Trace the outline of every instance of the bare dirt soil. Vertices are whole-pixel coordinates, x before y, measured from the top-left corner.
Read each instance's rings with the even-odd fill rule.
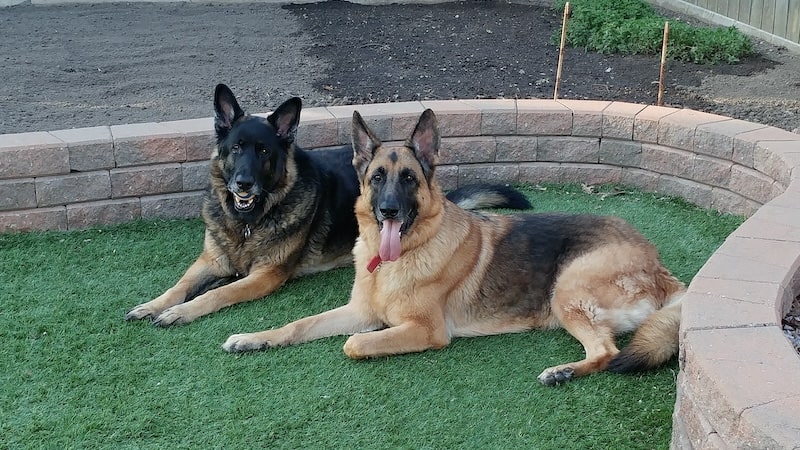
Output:
[[[487,1],[416,5],[366,6],[337,1],[304,5],[248,4],[202,5],[186,3],[149,3],[39,6],[21,5],[0,10],[0,134],[68,128],[211,117],[213,86],[222,81],[231,86],[248,112],[269,111],[290,96],[302,96],[305,106],[432,99],[471,98],[552,98],[558,51],[550,38],[560,30],[561,13],[536,0],[521,4]],[[666,79],[665,105],[707,111],[793,130],[800,127],[800,57],[765,43],[757,43],[759,54],[736,65],[701,66],[670,61]],[[561,98],[619,100],[652,104],[656,103],[659,56],[601,55],[570,47],[565,54]]]

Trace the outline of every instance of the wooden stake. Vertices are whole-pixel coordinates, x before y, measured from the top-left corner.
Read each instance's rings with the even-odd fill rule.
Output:
[[[561,34],[559,54],[557,66],[557,70],[555,83],[554,96],[554,100],[558,100],[558,95],[559,87],[561,80],[562,67],[564,52],[565,45],[567,24],[570,8],[569,2],[566,2],[563,17]]]
[[[666,21],[664,27],[660,67],[660,72],[658,93],[657,106],[662,106],[663,104],[664,78],[665,74],[665,69],[667,50],[667,46],[669,30],[669,23],[670,22]]]

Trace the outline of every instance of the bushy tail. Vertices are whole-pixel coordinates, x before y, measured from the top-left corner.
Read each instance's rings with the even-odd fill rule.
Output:
[[[447,194],[447,198],[462,208],[471,210],[491,208],[524,209],[529,209],[532,207],[528,199],[521,192],[510,186],[498,184],[470,184],[457,189]]]
[[[655,368],[668,361],[678,351],[679,331],[682,299],[684,295],[683,290],[673,295],[668,304],[648,317],[637,330],[628,345],[610,361],[607,370],[616,373],[624,373],[639,372]]]

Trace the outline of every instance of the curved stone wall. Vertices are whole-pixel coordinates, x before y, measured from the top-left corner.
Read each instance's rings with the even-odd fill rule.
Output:
[[[530,99],[430,101],[304,109],[297,143],[306,149],[348,144],[352,111],[356,108],[383,141],[405,140],[423,109],[432,108],[437,114],[444,142],[437,175],[445,189],[475,181],[621,183],[684,198],[696,204],[749,217],[710,258],[690,284],[683,312],[678,399],[674,413],[673,448],[797,448],[800,444],[800,358],[782,334],[780,320],[800,289],[800,181],[800,136],[775,128],[695,111],[617,102]],[[207,161],[214,143],[212,119],[191,120],[4,135],[0,135],[0,231],[63,230],[118,223],[140,218],[180,218],[197,216],[208,173]]]

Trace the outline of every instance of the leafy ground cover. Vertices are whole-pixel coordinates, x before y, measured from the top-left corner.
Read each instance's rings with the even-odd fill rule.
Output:
[[[676,361],[654,372],[633,376],[598,374],[556,388],[540,386],[535,377],[546,366],[583,357],[579,343],[561,330],[456,340],[444,350],[365,361],[349,361],[341,352],[344,336],[279,350],[233,355],[221,351],[220,345],[229,334],[268,328],[345,303],[354,271],[345,268],[296,280],[266,300],[236,306],[175,329],[158,329],[145,322],[127,323],[121,318],[130,307],[157,295],[173,284],[200,252],[203,229],[200,220],[141,222],[84,231],[0,235],[0,284],[3,298],[0,310],[0,448],[616,448],[668,448],[675,391]],[[536,211],[557,210],[619,215],[631,221],[660,248],[666,265],[687,283],[707,258],[743,219],[697,208],[679,200],[612,186],[549,185],[526,188]]]
[[[667,19],[656,13],[652,6],[640,0],[571,0],[570,4],[572,13],[567,28],[567,36],[569,44],[602,53],[640,54],[651,55],[661,54],[664,24]],[[742,58],[751,55],[754,51],[751,39],[733,27],[720,27],[698,26],[679,21],[671,21],[668,39],[667,56],[671,59],[701,64],[736,63]],[[566,0],[557,0],[554,4],[555,9],[563,11]]]

